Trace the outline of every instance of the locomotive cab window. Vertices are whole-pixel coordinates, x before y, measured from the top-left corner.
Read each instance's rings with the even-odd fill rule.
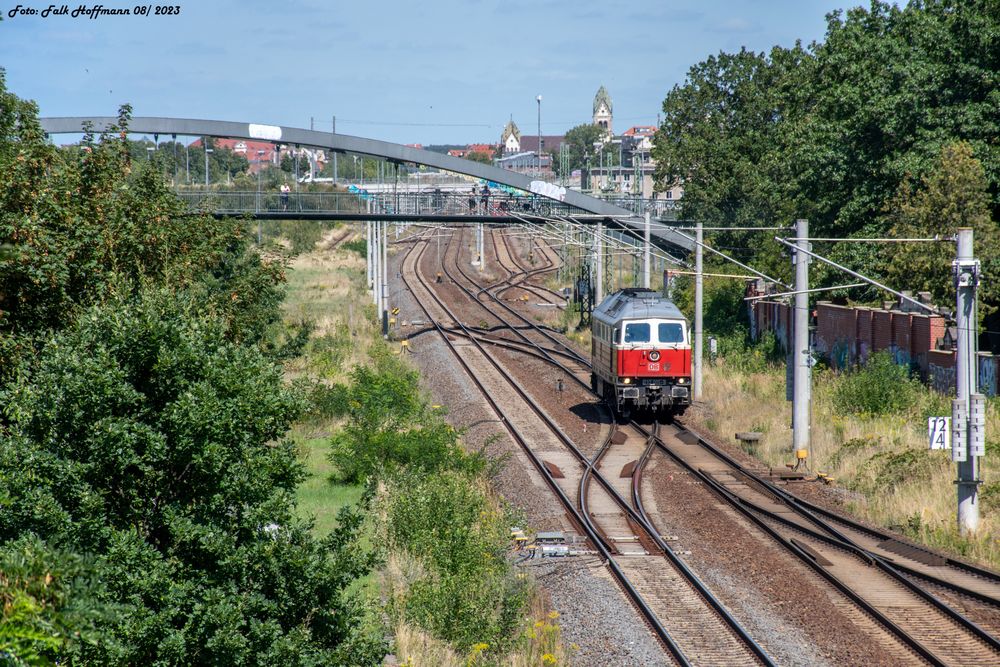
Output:
[[[647,321],[640,323],[629,323],[625,325],[624,343],[646,343],[650,342],[651,327]]]
[[[683,325],[678,322],[661,322],[658,326],[658,339],[660,343],[684,343],[684,336]]]

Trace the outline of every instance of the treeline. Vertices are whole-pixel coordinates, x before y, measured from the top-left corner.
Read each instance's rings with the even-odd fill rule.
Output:
[[[876,1],[870,7],[830,13],[823,42],[774,48],[768,53],[721,53],[691,67],[685,82],[670,91],[663,103],[664,120],[655,138],[659,184],[684,182],[683,217],[719,226],[770,226],[808,217],[811,237],[929,237],[952,234],[957,226],[973,226],[986,275],[1000,275],[997,221],[1000,210],[1000,16],[995,0],[925,0],[900,6]],[[853,244],[818,244],[816,249],[899,289],[929,290],[943,304],[952,298],[950,264],[954,244]],[[774,232],[721,232],[711,242],[778,278],[791,276],[789,257],[771,238]],[[1000,289],[996,280],[984,282],[981,296],[989,312],[1000,306]],[[814,263],[815,285],[844,283],[844,277]],[[866,301],[884,298],[874,290],[856,289],[849,296]]]
[[[15,664],[371,664],[385,654],[381,639],[359,635],[359,607],[345,590],[372,567],[371,554],[357,544],[360,517],[345,513],[334,532],[320,540],[294,512],[293,493],[304,471],[284,433],[306,406],[303,393],[286,384],[277,360],[294,354],[305,338],[281,324],[284,266],[260,259],[242,223],[192,214],[173,196],[152,161],[135,160],[125,139],[130,109],[122,108],[117,127],[100,137],[89,133],[73,151],[52,147],[39,126],[36,107],[6,90],[0,69],[0,528],[0,662]]]

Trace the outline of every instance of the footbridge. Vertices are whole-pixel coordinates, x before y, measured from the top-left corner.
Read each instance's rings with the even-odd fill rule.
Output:
[[[431,167],[480,179],[528,194],[528,198],[507,198],[499,194],[490,202],[463,205],[461,195],[426,192],[411,193],[367,192],[333,193],[303,193],[285,198],[257,193],[213,193],[207,201],[204,194],[186,194],[193,206],[209,206],[218,215],[249,215],[262,218],[320,218],[335,215],[341,219],[434,219],[461,222],[522,222],[534,219],[571,218],[577,222],[598,222],[614,224],[642,236],[645,230],[644,213],[522,174],[473,161],[408,146],[368,138],[289,127],[241,122],[160,117],[134,117],[128,123],[127,132],[168,136],[197,136],[251,140],[306,147],[385,160],[398,164],[409,163]],[[100,133],[117,127],[118,117],[80,117],[41,117],[41,126],[47,134],[78,134],[87,130]],[[658,245],[667,244],[690,251],[694,245],[690,238],[662,225],[655,225],[650,234]],[[374,204],[358,206],[359,199]]]

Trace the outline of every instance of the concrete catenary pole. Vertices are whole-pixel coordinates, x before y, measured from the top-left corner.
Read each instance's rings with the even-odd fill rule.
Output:
[[[372,275],[371,292],[377,313],[380,313],[379,281],[380,263],[379,226],[377,222],[372,221],[372,237],[371,241]]]
[[[386,320],[386,312],[388,309],[388,272],[387,251],[388,239],[388,221],[382,221],[381,246],[381,307],[378,315],[382,318],[384,328]]]
[[[366,258],[366,285],[368,289],[372,289],[373,285],[373,245],[372,224],[370,220],[365,222]]]
[[[802,461],[808,458],[810,447],[811,375],[811,358],[809,346],[809,296],[806,291],[809,287],[809,277],[808,272],[809,256],[804,252],[795,252],[793,258],[795,269],[794,336],[791,359],[794,365],[793,376],[793,448],[797,461]],[[808,220],[798,219],[796,223],[797,249],[809,251],[808,234]]]
[[[953,460],[957,462],[958,473],[957,490],[959,531],[963,535],[974,534],[978,529],[979,523],[977,454],[981,454],[973,444],[972,400],[977,391],[977,360],[975,338],[977,334],[976,293],[979,276],[979,266],[973,255],[973,229],[964,228],[957,231],[957,255],[955,265],[957,350],[956,369],[956,389],[957,399],[953,404],[953,429],[960,430],[960,437],[953,437]]]
[[[702,370],[703,346],[703,223],[699,221],[696,226],[695,271],[695,306],[694,329],[694,350],[692,388],[692,400],[697,401],[702,399]]]
[[[644,218],[644,242],[643,287],[647,289],[651,288],[651,214],[646,210]]]
[[[603,279],[604,275],[604,257],[603,234],[603,223],[598,221],[594,228],[594,272],[595,276],[594,287],[594,306],[600,304],[603,299],[604,291]]]

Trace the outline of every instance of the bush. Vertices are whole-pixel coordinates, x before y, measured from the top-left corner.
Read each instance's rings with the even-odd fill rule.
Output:
[[[67,648],[64,662],[98,664],[298,664],[306,662],[344,664],[340,651],[352,638],[352,615],[342,596],[350,583],[370,570],[372,558],[356,544],[361,518],[344,514],[335,533],[321,542],[312,536],[309,524],[296,518],[291,497],[303,474],[293,446],[282,438],[303,404],[285,385],[280,370],[257,349],[229,342],[224,326],[169,293],[155,292],[86,312],[73,327],[49,340],[37,359],[1,397],[8,426],[0,435],[0,542],[35,536],[74,552],[95,554],[100,587],[97,603],[123,606],[123,613],[102,621],[97,628],[114,639]]]
[[[865,367],[858,371],[842,375],[836,383],[833,393],[833,399],[836,409],[842,413],[876,416],[911,410],[916,406],[920,391],[920,384],[910,377],[908,369],[896,363],[888,352],[878,352],[870,357]]]
[[[336,470],[334,480],[350,483],[358,483],[380,472],[393,470],[404,466],[429,472],[444,468],[482,471],[485,462],[481,456],[466,454],[459,445],[459,434],[428,406],[419,389],[417,372],[383,351],[378,352],[373,366],[358,366],[351,372],[351,381],[347,388],[347,423],[333,436],[330,459]]]
[[[529,597],[528,585],[516,576],[507,558],[509,526],[518,522],[506,512],[481,478],[459,471],[441,471],[430,475],[404,474],[393,477],[384,496],[387,532],[391,546],[407,551],[423,564],[428,573],[411,585],[402,610],[407,618],[466,652],[478,643],[488,644],[491,651],[501,652],[515,640]]]
[[[357,239],[348,241],[342,244],[341,247],[349,251],[354,251],[364,258],[367,254],[367,243],[365,239]]]

